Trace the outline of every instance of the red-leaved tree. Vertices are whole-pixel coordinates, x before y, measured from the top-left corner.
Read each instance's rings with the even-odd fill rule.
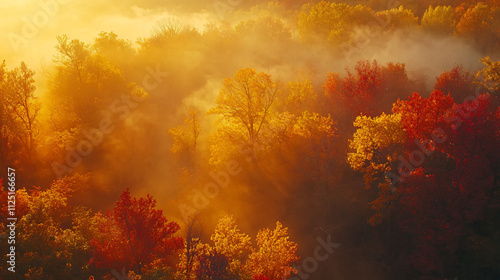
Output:
[[[447,267],[457,266],[459,260],[456,253],[462,248],[461,240],[475,231],[472,225],[484,219],[486,205],[493,199],[492,192],[495,185],[495,175],[498,171],[500,136],[499,132],[500,124],[498,109],[492,106],[489,95],[480,95],[477,99],[461,104],[453,104],[451,98],[435,90],[430,98],[424,99],[414,94],[410,100],[395,105],[395,111],[403,114],[402,120],[409,139],[420,139],[428,137],[435,128],[441,128],[446,141],[433,144],[437,148],[424,158],[422,166],[416,169],[398,186],[397,218],[400,229],[412,236],[414,248],[409,261],[417,269],[425,273],[437,273],[445,277]]]
[[[439,77],[436,77],[436,83],[434,86],[434,90],[439,90],[446,94],[450,94],[456,101],[461,102],[467,97],[474,95],[474,75],[467,70],[464,70],[462,65],[453,68],[452,70],[443,72]]]
[[[422,98],[419,93],[413,93],[409,99],[410,100],[398,100],[393,106],[392,113],[401,114],[401,122],[407,134],[408,140],[411,144],[416,139],[431,139],[431,135],[434,129],[448,117],[452,112],[452,108],[454,104],[454,100],[448,95],[443,94],[441,91],[436,90],[431,93],[429,98]]]
[[[354,116],[361,114],[371,116],[375,116],[383,112],[388,113],[391,108],[391,104],[396,101],[397,96],[404,96],[410,93],[413,82],[408,79],[404,63],[389,63],[385,66],[379,65],[375,59],[373,62],[361,60],[355,65],[354,71],[346,69],[347,74],[342,80],[338,74],[329,73],[327,80],[323,86],[328,101],[335,102],[340,99]],[[331,104],[337,107],[338,104]]]
[[[156,259],[163,259],[168,260],[174,251],[183,247],[183,242],[182,238],[173,236],[180,228],[178,224],[174,222],[168,222],[163,214],[162,210],[155,209],[156,201],[149,195],[144,198],[136,198],[131,197],[128,188],[121,195],[115,207],[112,211],[108,211],[105,216],[100,215],[100,227],[101,235],[97,238],[91,240],[93,254],[90,263],[97,267],[113,269],[117,269],[126,268],[140,273],[143,266],[149,264]]]

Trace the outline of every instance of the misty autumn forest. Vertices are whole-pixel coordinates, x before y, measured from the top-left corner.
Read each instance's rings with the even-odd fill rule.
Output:
[[[500,0],[348,0],[344,1],[286,0],[271,2],[260,0],[153,0],[95,1],[73,0],[1,0],[0,5],[0,180],[3,186],[0,190],[0,279],[147,280],[151,279],[194,280],[362,279],[500,280]]]

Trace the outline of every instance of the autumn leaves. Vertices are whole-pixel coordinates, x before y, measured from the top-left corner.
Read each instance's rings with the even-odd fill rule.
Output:
[[[263,229],[258,232],[256,239],[256,248],[252,246],[251,237],[239,231],[233,216],[225,216],[220,219],[213,233],[210,238],[214,245],[204,244],[197,238],[193,239],[191,245],[185,248],[189,251],[182,255],[181,261],[178,266],[179,273],[185,275],[187,279],[281,279],[290,277],[292,273],[298,272],[291,265],[298,260],[296,253],[298,247],[297,243],[289,240],[288,229],[277,221],[275,229]]]
[[[156,200],[149,195],[145,197],[133,197],[128,189],[121,194],[113,209],[103,213],[99,212],[92,214],[89,209],[81,206],[72,206],[70,201],[80,185],[88,183],[88,178],[74,177],[56,181],[46,191],[36,191],[29,193],[24,189],[17,191],[17,216],[20,224],[16,228],[18,236],[16,256],[20,262],[32,268],[18,271],[31,279],[46,279],[50,277],[87,279],[89,275],[108,277],[123,269],[128,276],[141,275],[146,279],[158,279],[163,276],[172,279],[248,279],[259,276],[269,279],[281,279],[296,271],[291,265],[298,260],[296,253],[298,244],[289,239],[288,229],[277,221],[275,229],[263,229],[256,235],[255,248],[249,236],[240,232],[233,216],[222,217],[217,224],[210,238],[213,245],[201,242],[200,236],[188,235],[185,239],[180,237],[181,227],[175,222],[167,221],[163,211],[156,208]],[[0,204],[5,209],[7,193],[2,190]]]
[[[234,80],[226,80],[218,100],[217,110],[211,110],[219,114],[219,136],[225,141],[246,141],[261,143],[252,160],[261,162],[278,150],[291,159],[300,154],[304,156],[297,159],[303,169],[311,163],[309,178],[314,178],[318,188],[328,186],[333,158],[340,156],[334,149],[344,139],[349,130],[337,130],[337,125],[351,120],[355,129],[348,142],[349,148],[345,159],[351,168],[362,173],[367,189],[376,188],[376,196],[371,203],[373,214],[368,220],[374,227],[395,220],[399,234],[409,234],[413,243],[405,265],[423,273],[436,273],[440,265],[449,265],[439,257],[453,258],[465,245],[459,241],[468,234],[482,235],[474,230],[473,224],[487,218],[482,210],[490,205],[497,171],[500,116],[498,105],[498,64],[485,57],[483,69],[474,76],[459,66],[442,74],[428,97],[412,91],[419,86],[406,75],[405,65],[389,63],[382,67],[377,62],[361,61],[343,79],[337,74],[329,74],[324,87],[324,95],[306,94],[311,102],[305,107],[300,92],[307,92],[307,81],[301,86],[291,83],[285,94],[267,96],[276,100],[269,108],[264,101],[256,101],[258,91],[266,92],[258,86],[257,72],[241,69]],[[325,112],[335,115],[336,119],[322,115],[316,112]],[[298,102],[297,106],[279,106],[288,102]],[[243,72],[248,74],[245,79],[241,79]]]
[[[399,100],[393,104],[392,113],[372,117],[360,115],[353,124],[358,128],[349,144],[353,151],[348,154],[348,161],[352,168],[360,171],[364,174],[366,186],[370,188],[374,186],[378,187],[378,198],[371,203],[375,214],[368,221],[374,225],[395,219],[401,231],[412,235],[416,245],[410,256],[411,266],[424,273],[436,273],[441,265],[447,265],[444,259],[453,258],[461,246],[459,239],[468,234],[476,234],[471,227],[473,223],[485,219],[482,211],[492,200],[491,193],[494,187],[495,167],[499,157],[498,151],[500,123],[498,101],[494,88],[485,87],[480,73],[487,73],[491,80],[497,72],[485,58],[485,67],[477,73],[476,79],[459,67],[438,77],[437,87],[448,90],[446,94],[439,90],[435,90],[426,98],[415,92],[406,100]],[[456,102],[452,96],[464,98],[464,92],[469,93],[463,103]]]
[[[448,1],[449,5],[438,5],[433,1],[387,1],[380,2],[379,6],[386,10],[377,11],[368,5],[351,5],[344,3],[336,3],[328,1],[320,1],[316,3],[310,3],[303,5],[297,21],[298,31],[304,41],[321,41],[329,43],[341,51],[349,62],[356,56],[362,56],[370,44],[387,32],[401,31],[406,32],[414,32],[420,29],[429,34],[441,36],[453,36],[465,39],[476,44],[482,50],[492,50],[498,46],[498,38],[497,23],[498,11],[494,3],[489,3],[470,1]]]
[[[212,114],[217,114],[220,118],[220,127],[217,133],[212,140],[215,143],[220,142],[211,150],[212,158],[212,163],[220,162],[224,157],[224,152],[220,150],[221,140],[230,138],[233,143],[240,143],[245,142],[249,145],[251,161],[255,161],[260,151],[256,148],[261,145],[261,135],[268,125],[271,112],[271,107],[281,91],[272,80],[268,74],[262,73],[257,73],[252,69],[247,68],[239,70],[235,75],[233,80],[229,78],[224,80],[224,84],[217,98],[217,105],[207,113]],[[225,147],[229,148],[237,146],[226,143]],[[224,134],[229,134],[230,137],[224,137]]]

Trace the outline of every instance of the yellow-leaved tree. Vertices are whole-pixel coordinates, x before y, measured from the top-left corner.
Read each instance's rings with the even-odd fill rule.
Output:
[[[452,34],[455,29],[455,12],[452,6],[440,6],[434,7],[430,6],[425,12],[422,18],[421,22],[421,26],[427,31],[433,32],[441,34]]]
[[[315,104],[317,99],[317,95],[314,90],[312,83],[308,78],[303,81],[299,81],[289,82],[288,90],[286,94],[283,98],[284,100],[284,104],[289,112],[295,113],[294,114],[305,110],[305,108],[312,108]]]
[[[475,6],[470,6],[462,16],[456,26],[456,34],[462,37],[470,39],[476,43],[479,48],[486,50],[489,49],[498,48],[498,39],[500,35],[495,23],[496,13],[495,9],[479,1]]]
[[[199,115],[200,115],[198,110],[194,108],[190,108],[188,117],[184,121],[184,125],[180,125],[172,128],[168,130],[168,134],[172,135],[173,141],[171,149],[172,154],[188,168],[183,170],[194,169],[196,161],[196,150],[197,146],[198,138],[201,133]]]
[[[373,19],[371,8],[361,5],[351,6],[344,3],[333,3],[329,1],[321,1],[317,3],[310,3],[303,5],[301,12],[298,17],[298,31],[305,41],[326,40],[329,42],[336,44],[349,41],[356,27],[365,25],[374,20]]]
[[[204,243],[197,237],[190,240],[191,245],[189,245],[186,240],[185,243],[186,251],[181,253],[179,256],[179,262],[177,266],[176,274],[179,279],[187,279],[185,280],[193,279],[197,279],[196,276],[201,267],[201,262],[204,257],[209,256],[212,249],[209,244]]]
[[[26,169],[35,170],[37,141],[39,137],[39,131],[38,114],[41,106],[34,94],[35,90],[34,71],[28,68],[24,62],[21,62],[20,66],[11,70],[6,69],[4,61],[0,66],[0,153],[1,157],[0,162],[2,169],[7,161],[21,165]]]
[[[262,72],[258,73],[253,69],[247,68],[238,71],[233,78],[226,78],[217,98],[216,106],[208,111],[209,114],[217,114],[219,117],[219,128],[211,138],[212,143],[210,160],[212,164],[217,164],[227,159],[232,156],[239,150],[245,147],[252,161],[256,161],[258,154],[265,146],[266,141],[261,136],[263,131],[267,128],[271,114],[271,107],[281,92],[276,83],[272,80],[270,75]]]
[[[489,55],[481,60],[485,65],[485,67],[477,73],[476,78],[478,84],[482,86],[492,95],[499,97],[500,95],[500,61],[492,61]]]
[[[242,275],[243,271],[243,266],[246,261],[253,250],[250,236],[240,232],[240,231],[236,224],[235,217],[227,215],[221,218],[218,223],[213,234],[212,233],[211,239],[214,243],[214,248],[216,252],[225,256],[229,264],[229,269],[233,275]]]
[[[392,192],[390,179],[385,174],[393,169],[398,156],[402,153],[403,144],[405,140],[405,134],[401,122],[401,115],[397,114],[387,114],[383,113],[378,117],[358,116],[353,125],[358,128],[350,142],[350,148],[355,151],[348,153],[347,161],[353,169],[359,171],[363,172],[366,186],[368,188],[372,187],[374,182],[378,183],[379,194],[378,198],[371,203],[374,214],[368,221],[372,224],[376,224],[380,222],[387,216],[390,208],[385,206],[394,199],[395,193]]]
[[[250,255],[246,266],[253,276],[264,276],[270,279],[285,279],[290,277],[291,273],[297,273],[297,270],[290,265],[299,260],[299,258],[296,253],[298,247],[297,243],[289,240],[288,232],[288,228],[282,226],[281,222],[277,222],[275,230],[269,229],[263,229],[258,232],[256,240],[258,249]]]
[[[333,140],[336,136],[336,123],[329,115],[325,117],[313,112],[310,112],[306,110],[297,119],[293,127],[293,141],[297,150],[303,152],[301,156],[301,161],[306,164],[306,169],[311,176],[320,181],[325,177],[330,164],[333,160],[334,150]]]
[[[397,8],[392,9],[383,11],[377,13],[377,16],[381,18],[387,27],[385,27],[389,29],[396,28],[394,29],[407,28],[416,27],[418,24],[418,19],[411,10],[404,8],[402,5]]]
[[[367,186],[371,186],[377,174],[383,175],[386,171],[390,171],[390,163],[396,160],[398,153],[396,148],[405,142],[405,136],[401,121],[401,116],[398,114],[387,114],[383,113],[378,117],[358,116],[354,122],[354,126],[358,128],[350,142],[350,148],[355,151],[348,153],[347,160],[353,169],[364,173]]]
[[[197,141],[200,134],[200,130],[199,111],[193,108],[190,108],[188,117],[184,120],[184,125],[177,126],[169,129],[168,133],[172,136],[174,141],[171,150],[171,152],[175,154],[188,153],[194,153],[196,149]]]
[[[53,277],[59,279],[81,279],[81,276],[89,273],[88,261],[89,261],[90,240],[99,234],[98,222],[100,218],[99,214],[93,217],[91,209],[81,206],[74,207],[69,200],[78,189],[80,184],[85,183],[88,177],[84,176],[74,176],[54,181],[50,187],[43,191],[37,188],[29,192],[24,189],[19,189],[16,193],[16,215],[20,221],[16,225],[18,249],[16,255],[24,265],[17,272],[29,279],[49,279]]]

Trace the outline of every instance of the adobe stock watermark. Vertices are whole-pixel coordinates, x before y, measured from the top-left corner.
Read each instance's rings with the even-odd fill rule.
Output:
[[[47,26],[51,18],[54,18],[59,12],[61,5],[65,5],[73,0],[41,0],[43,1],[38,1],[37,6],[40,8],[30,16],[26,17],[26,16],[21,17],[22,25],[18,32],[9,32],[7,36],[11,46],[14,50],[16,52],[26,47],[29,41],[37,36],[41,29]]]
[[[370,14],[373,16],[374,20],[371,21],[364,26],[359,31],[354,34],[353,42],[348,43],[344,42],[340,44],[340,48],[348,64],[352,61],[351,57],[355,54],[363,54],[362,49],[367,48],[373,38],[378,36],[382,33],[383,29],[387,27],[391,22],[391,15],[387,14],[388,16],[386,21],[380,17],[374,11],[370,10]],[[401,5],[400,1],[396,0],[388,1],[387,10],[397,8]]]
[[[409,177],[414,170],[419,167],[422,166],[425,161],[426,157],[430,156],[435,150],[437,145],[445,142],[448,138],[448,136],[442,127],[436,127],[431,134],[431,139],[415,139],[414,142],[418,148],[411,151],[408,155],[408,160],[401,155],[398,156],[399,163],[397,171],[398,175],[388,170],[384,173],[385,177],[390,180],[390,187],[392,192],[394,192],[394,186],[399,182],[403,182],[405,178]],[[464,120],[468,119],[472,113],[478,108],[479,104],[478,98],[481,94],[481,87],[479,86],[475,88],[475,95],[470,95],[466,97],[463,103],[466,107],[464,111],[463,107],[462,109],[456,113],[451,114],[451,117],[446,117],[444,121],[450,124],[455,131],[460,127]],[[454,106],[452,108],[448,110],[454,110]],[[449,114],[444,114],[449,116]]]
[[[137,86],[132,89],[132,94],[124,94],[119,98],[116,99],[108,106],[106,111],[108,114],[99,121],[98,127],[82,131],[84,138],[78,142],[74,148],[66,147],[67,153],[64,164],[54,160],[51,166],[55,174],[59,178],[72,173],[74,169],[82,163],[83,159],[91,154],[95,147],[99,146],[103,141],[105,136],[113,132],[116,128],[115,124],[116,120],[123,121],[131,114],[132,110],[138,107],[140,102],[146,99],[147,95],[138,96],[133,93],[137,91],[143,89],[150,91],[157,88],[169,74],[160,70],[159,63],[154,70],[149,66],[145,68],[147,73],[142,80],[142,88]]]
[[[111,279],[118,280],[131,280],[128,276],[127,272],[125,268],[122,268],[121,273],[120,275],[119,272],[114,269],[111,272],[114,277],[114,278]]]
[[[229,185],[231,180],[231,176],[235,176],[241,173],[242,169],[238,162],[234,160],[229,161],[226,167],[226,171],[210,172],[209,175],[213,181],[205,184],[203,190],[201,190],[196,187],[193,190],[192,202],[191,207],[184,203],[179,204],[178,208],[182,215],[184,222],[188,225],[189,218],[194,216],[194,215],[208,206],[210,202],[210,199],[213,199],[219,195],[221,187],[223,189]]]
[[[212,171],[208,174],[212,178],[212,182],[205,184],[202,191],[196,187],[193,189],[192,202],[190,207],[185,203],[179,203],[178,208],[181,213],[184,222],[188,224],[189,219],[204,209],[210,204],[210,200],[213,199],[219,195],[221,189],[225,189],[230,184],[231,176],[236,176],[242,172],[242,168],[239,162],[235,160],[230,160],[226,166],[226,171],[220,171],[216,173]],[[255,150],[259,149],[264,146],[255,142],[251,145],[247,142],[243,142],[238,146],[236,150],[239,155],[244,157],[244,160],[248,163],[255,161]]]
[[[441,144],[445,142],[448,137],[442,128],[439,127],[434,129],[431,135],[431,139],[427,139],[423,142],[419,139],[415,139],[414,143],[416,144],[419,149],[415,149],[409,153],[408,160],[401,155],[398,156],[398,160],[400,161],[398,168],[398,175],[390,171],[385,172],[385,176],[391,181],[390,186],[393,193],[395,184],[399,181],[404,181],[404,178],[409,177],[414,170],[419,167],[422,166],[425,160],[426,156],[430,156],[434,151],[437,144]]]
[[[339,243],[333,243],[331,240],[331,235],[327,235],[326,242],[322,237],[317,237],[316,240],[318,244],[314,250],[313,255],[303,259],[302,263],[298,266],[294,267],[297,271],[297,276],[291,277],[290,280],[300,280],[309,279],[310,275],[317,271],[319,264],[325,261],[334,253],[334,249],[340,248],[341,244]]]

